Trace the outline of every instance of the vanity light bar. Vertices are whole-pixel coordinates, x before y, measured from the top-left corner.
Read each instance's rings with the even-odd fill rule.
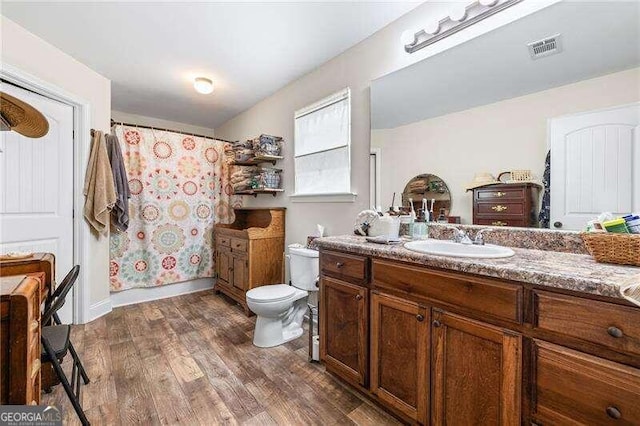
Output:
[[[404,48],[407,53],[413,53],[421,49],[447,37],[484,19],[518,3],[524,0],[478,0],[465,7],[460,5],[448,16],[438,21],[433,21],[427,24],[425,28],[419,30],[413,33],[413,40],[409,43],[404,42],[410,40],[412,34],[409,34],[409,40],[403,40]]]

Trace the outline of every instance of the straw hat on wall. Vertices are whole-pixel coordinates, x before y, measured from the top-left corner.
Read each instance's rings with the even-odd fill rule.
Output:
[[[49,129],[48,122],[42,113],[30,105],[4,92],[0,92],[0,125],[2,131],[12,130],[24,136],[32,138],[39,138],[47,134]]]

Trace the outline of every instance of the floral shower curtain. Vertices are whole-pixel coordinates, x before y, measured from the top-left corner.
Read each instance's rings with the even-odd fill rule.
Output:
[[[213,240],[213,223],[230,223],[233,218],[233,207],[238,207],[241,201],[233,196],[229,180],[228,164],[225,158],[226,143],[219,140],[166,131],[117,125],[115,131],[121,145],[131,193],[129,205],[130,223],[127,232],[112,231],[110,239],[110,275],[111,291],[115,292],[137,287],[152,287],[206,277],[214,277]]]

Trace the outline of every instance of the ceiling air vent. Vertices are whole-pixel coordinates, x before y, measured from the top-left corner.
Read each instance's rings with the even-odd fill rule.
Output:
[[[532,59],[536,59],[556,54],[562,51],[561,34],[557,34],[541,40],[530,43],[527,45]]]

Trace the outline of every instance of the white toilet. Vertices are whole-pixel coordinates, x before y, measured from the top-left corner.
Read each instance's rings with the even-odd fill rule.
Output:
[[[248,306],[257,316],[253,342],[256,347],[273,347],[297,338],[303,334],[302,324],[307,308],[307,300],[308,292],[319,290],[316,284],[319,277],[319,260],[317,251],[304,248],[289,246],[289,253],[290,271],[292,286],[284,284],[265,285],[249,290],[246,294]]]

